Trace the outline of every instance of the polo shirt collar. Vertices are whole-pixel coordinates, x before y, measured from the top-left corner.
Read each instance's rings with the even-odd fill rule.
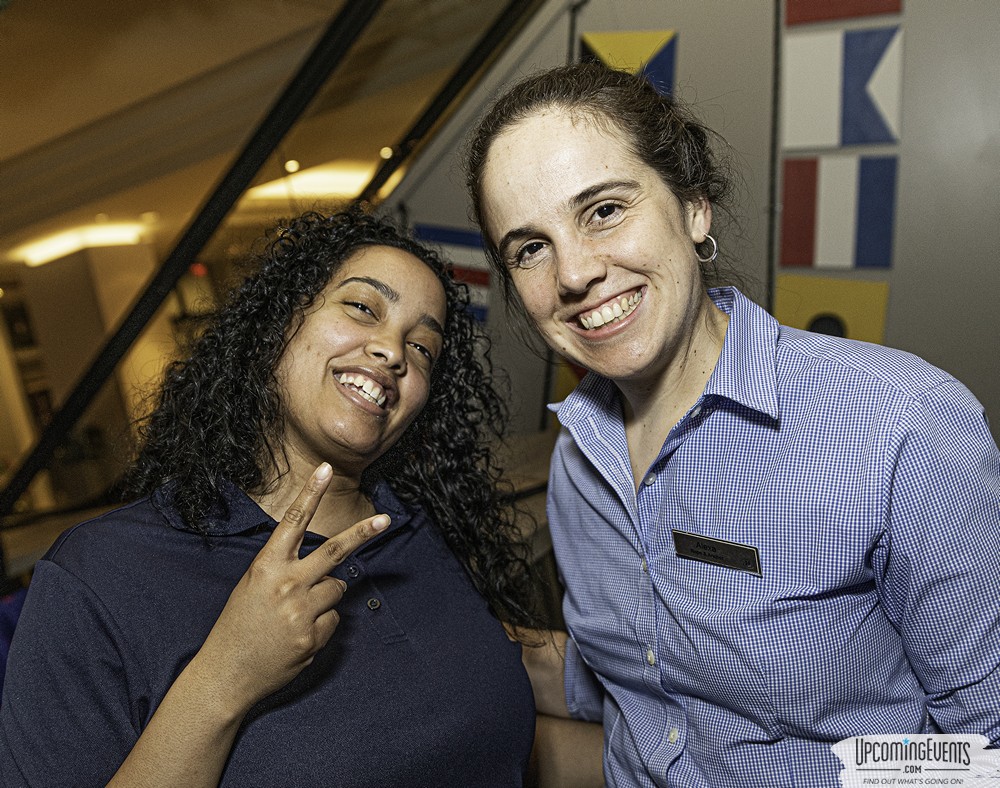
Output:
[[[222,478],[220,486],[224,502],[215,503],[206,519],[208,533],[213,536],[233,536],[262,528],[273,529],[277,523],[238,487],[227,480]],[[390,530],[402,525],[411,517],[410,513],[385,481],[378,480],[370,496],[377,512],[389,514],[392,522]],[[157,489],[151,496],[153,505],[164,517],[170,526],[181,531],[196,532],[186,524],[173,504],[174,492],[178,483],[170,482]]]

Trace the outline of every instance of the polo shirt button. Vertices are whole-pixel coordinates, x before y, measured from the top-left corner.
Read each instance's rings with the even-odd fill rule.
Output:
[[[656,658],[654,653],[652,649],[648,648],[646,656],[647,661],[650,666],[654,666],[656,662]]]
[[[359,576],[360,572],[359,568],[355,565],[348,565],[347,572],[350,577],[355,578]]]
[[[646,486],[651,486],[656,480],[656,473],[650,473],[644,478],[643,483]]]
[[[691,410],[690,415],[692,418],[697,417],[700,413],[702,409],[702,405],[697,405]]]
[[[367,602],[367,606],[372,610],[377,610],[381,606],[381,602],[376,598],[370,598]]]
[[[668,737],[668,741],[672,744],[677,742],[679,736],[679,732],[677,728],[672,728],[669,732]]]
[[[645,556],[643,556],[641,560],[641,567],[643,572],[647,572],[648,574],[648,565],[647,560]]]

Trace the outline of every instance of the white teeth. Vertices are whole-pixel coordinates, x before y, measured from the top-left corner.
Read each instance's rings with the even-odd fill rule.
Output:
[[[612,322],[619,321],[631,313],[642,298],[642,291],[638,291],[627,297],[623,296],[616,301],[604,305],[585,316],[581,315],[579,319],[583,328],[590,330]]]
[[[387,398],[382,389],[378,384],[365,376],[358,374],[342,373],[335,376],[336,380],[342,384],[351,386],[368,399],[380,407],[384,406]]]

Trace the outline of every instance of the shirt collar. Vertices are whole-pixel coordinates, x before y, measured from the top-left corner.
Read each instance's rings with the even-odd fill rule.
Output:
[[[779,328],[776,320],[733,287],[711,288],[709,294],[716,306],[731,317],[719,360],[706,386],[703,398],[708,396],[730,400],[775,419],[779,416],[776,371],[776,350]],[[617,405],[617,389],[610,380],[591,372],[587,374],[565,400],[548,406],[558,417],[561,424],[567,428],[597,411],[606,412]]]
[[[709,289],[709,294],[716,306],[731,317],[719,360],[706,386],[705,395],[726,398],[775,419],[779,417],[779,408],[777,390],[776,352],[779,329],[778,323],[773,317],[733,287]]]
[[[231,536],[262,528],[273,529],[277,523],[238,487],[227,480],[223,479],[220,486],[223,500],[214,505],[205,519],[208,533],[213,536]],[[390,531],[404,524],[410,517],[410,513],[385,481],[378,480],[370,496],[377,512],[389,514],[391,521]],[[173,500],[176,483],[169,483],[155,490],[151,497],[153,505],[160,511],[170,526],[178,530],[192,532],[196,531],[186,524],[173,504]]]

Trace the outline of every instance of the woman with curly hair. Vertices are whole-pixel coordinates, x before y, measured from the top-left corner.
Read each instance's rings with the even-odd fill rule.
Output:
[[[439,258],[385,221],[351,210],[334,216],[306,213],[278,231],[251,275],[215,315],[185,359],[169,366],[156,406],[140,427],[140,449],[125,484],[138,501],[67,531],[37,565],[12,649],[0,718],[0,781],[9,786],[184,785],[490,786],[522,784],[532,741],[535,708],[517,643],[510,642],[501,623],[531,624],[530,570],[491,448],[502,432],[505,408],[490,380],[487,342],[468,311],[468,295]]]

